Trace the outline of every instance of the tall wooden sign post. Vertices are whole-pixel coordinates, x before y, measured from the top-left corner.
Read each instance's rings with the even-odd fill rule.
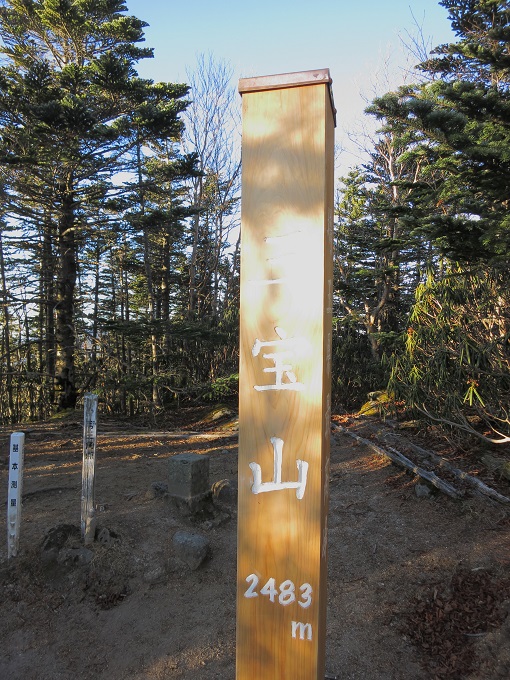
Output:
[[[324,680],[328,479],[329,471],[333,204],[334,116],[329,69],[240,80],[239,88],[243,99],[242,178],[239,481],[237,615],[237,680]]]

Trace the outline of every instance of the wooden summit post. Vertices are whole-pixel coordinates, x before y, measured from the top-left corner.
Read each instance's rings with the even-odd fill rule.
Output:
[[[323,680],[325,648],[327,526],[331,398],[330,394],[332,277],[334,129],[335,123],[329,69],[240,80],[239,89],[243,97],[240,357],[238,568],[237,597],[237,680]]]

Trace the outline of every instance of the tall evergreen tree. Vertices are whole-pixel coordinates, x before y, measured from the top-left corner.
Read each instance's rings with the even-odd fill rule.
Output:
[[[509,185],[510,186],[510,11],[507,0],[443,0],[439,4],[446,8],[458,41],[438,47],[429,59],[417,67],[430,78],[423,85],[406,87],[376,100],[370,110],[381,118],[414,133],[415,143],[410,152],[429,168],[421,183],[415,187],[413,198],[417,206],[426,202],[427,206],[434,205],[434,210],[427,209],[425,216],[417,226],[441,240],[446,253],[465,261],[491,261],[495,259],[507,260],[510,247]]]
[[[510,436],[509,362],[508,266],[510,262],[510,218],[508,214],[510,176],[510,8],[504,0],[443,0],[440,4],[447,8],[458,42],[438,47],[418,68],[428,77],[421,85],[403,87],[376,100],[370,110],[385,122],[386,128],[404,131],[411,142],[401,159],[408,161],[414,159],[422,164],[422,173],[408,194],[414,210],[410,218],[414,233],[427,233],[454,262],[447,262],[442,273],[432,272],[418,288],[406,335],[405,351],[393,361],[392,389],[407,405],[461,430],[493,442],[507,444]]]
[[[0,6],[0,32],[3,60],[0,70],[0,160],[11,173],[14,193],[11,217],[20,219],[22,215],[16,205],[27,204],[27,187],[39,187],[38,204],[46,219],[55,224],[58,277],[56,292],[56,322],[58,403],[60,408],[74,407],[78,393],[75,357],[75,309],[77,260],[81,231],[87,222],[89,198],[94,196],[99,179],[111,184],[113,175],[121,169],[127,153],[156,129],[174,137],[181,129],[179,114],[186,106],[187,86],[152,82],[138,77],[134,66],[139,59],[152,56],[152,50],[142,47],[144,22],[124,14],[127,10],[123,0],[3,0]]]
[[[410,200],[411,190],[420,178],[423,166],[414,158],[405,156],[411,140],[397,128],[387,128],[380,132],[366,164],[354,170],[344,179],[336,209],[337,217],[335,245],[335,277],[337,332],[335,339],[335,358],[338,365],[344,364],[337,385],[337,397],[345,404],[369,392],[383,387],[388,377],[388,363],[384,360],[396,349],[412,304],[414,290],[423,273],[436,257],[431,244],[413,230],[416,208]],[[348,357],[355,357],[357,361],[349,361]]]

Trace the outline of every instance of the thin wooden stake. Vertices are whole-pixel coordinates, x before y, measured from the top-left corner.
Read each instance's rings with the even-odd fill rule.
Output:
[[[98,397],[94,394],[86,394],[84,400],[83,462],[82,473],[81,521],[81,533],[82,539],[85,545],[92,543],[94,539],[96,524],[94,501],[95,473],[96,444],[97,430],[97,411]]]
[[[24,461],[24,446],[25,434],[21,432],[11,433],[10,442],[9,477],[7,521],[8,543],[8,558],[17,556],[19,549],[22,500],[23,473]]]

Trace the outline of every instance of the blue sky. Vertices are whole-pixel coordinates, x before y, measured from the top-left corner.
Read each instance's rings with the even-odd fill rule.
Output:
[[[361,124],[366,101],[403,82],[406,59],[401,39],[416,34],[415,21],[422,26],[424,36],[433,46],[453,40],[446,10],[434,0],[312,0],[305,2],[298,0],[259,0],[248,2],[241,0],[125,0],[130,12],[150,25],[145,29],[147,45],[155,48],[155,59],[140,62],[139,71],[142,76],[164,81],[187,82],[186,71],[194,68],[199,53],[212,54],[215,59],[228,62],[233,68],[235,85],[239,78],[329,67],[333,81],[333,91],[338,114],[337,140],[343,145],[342,138]]]

